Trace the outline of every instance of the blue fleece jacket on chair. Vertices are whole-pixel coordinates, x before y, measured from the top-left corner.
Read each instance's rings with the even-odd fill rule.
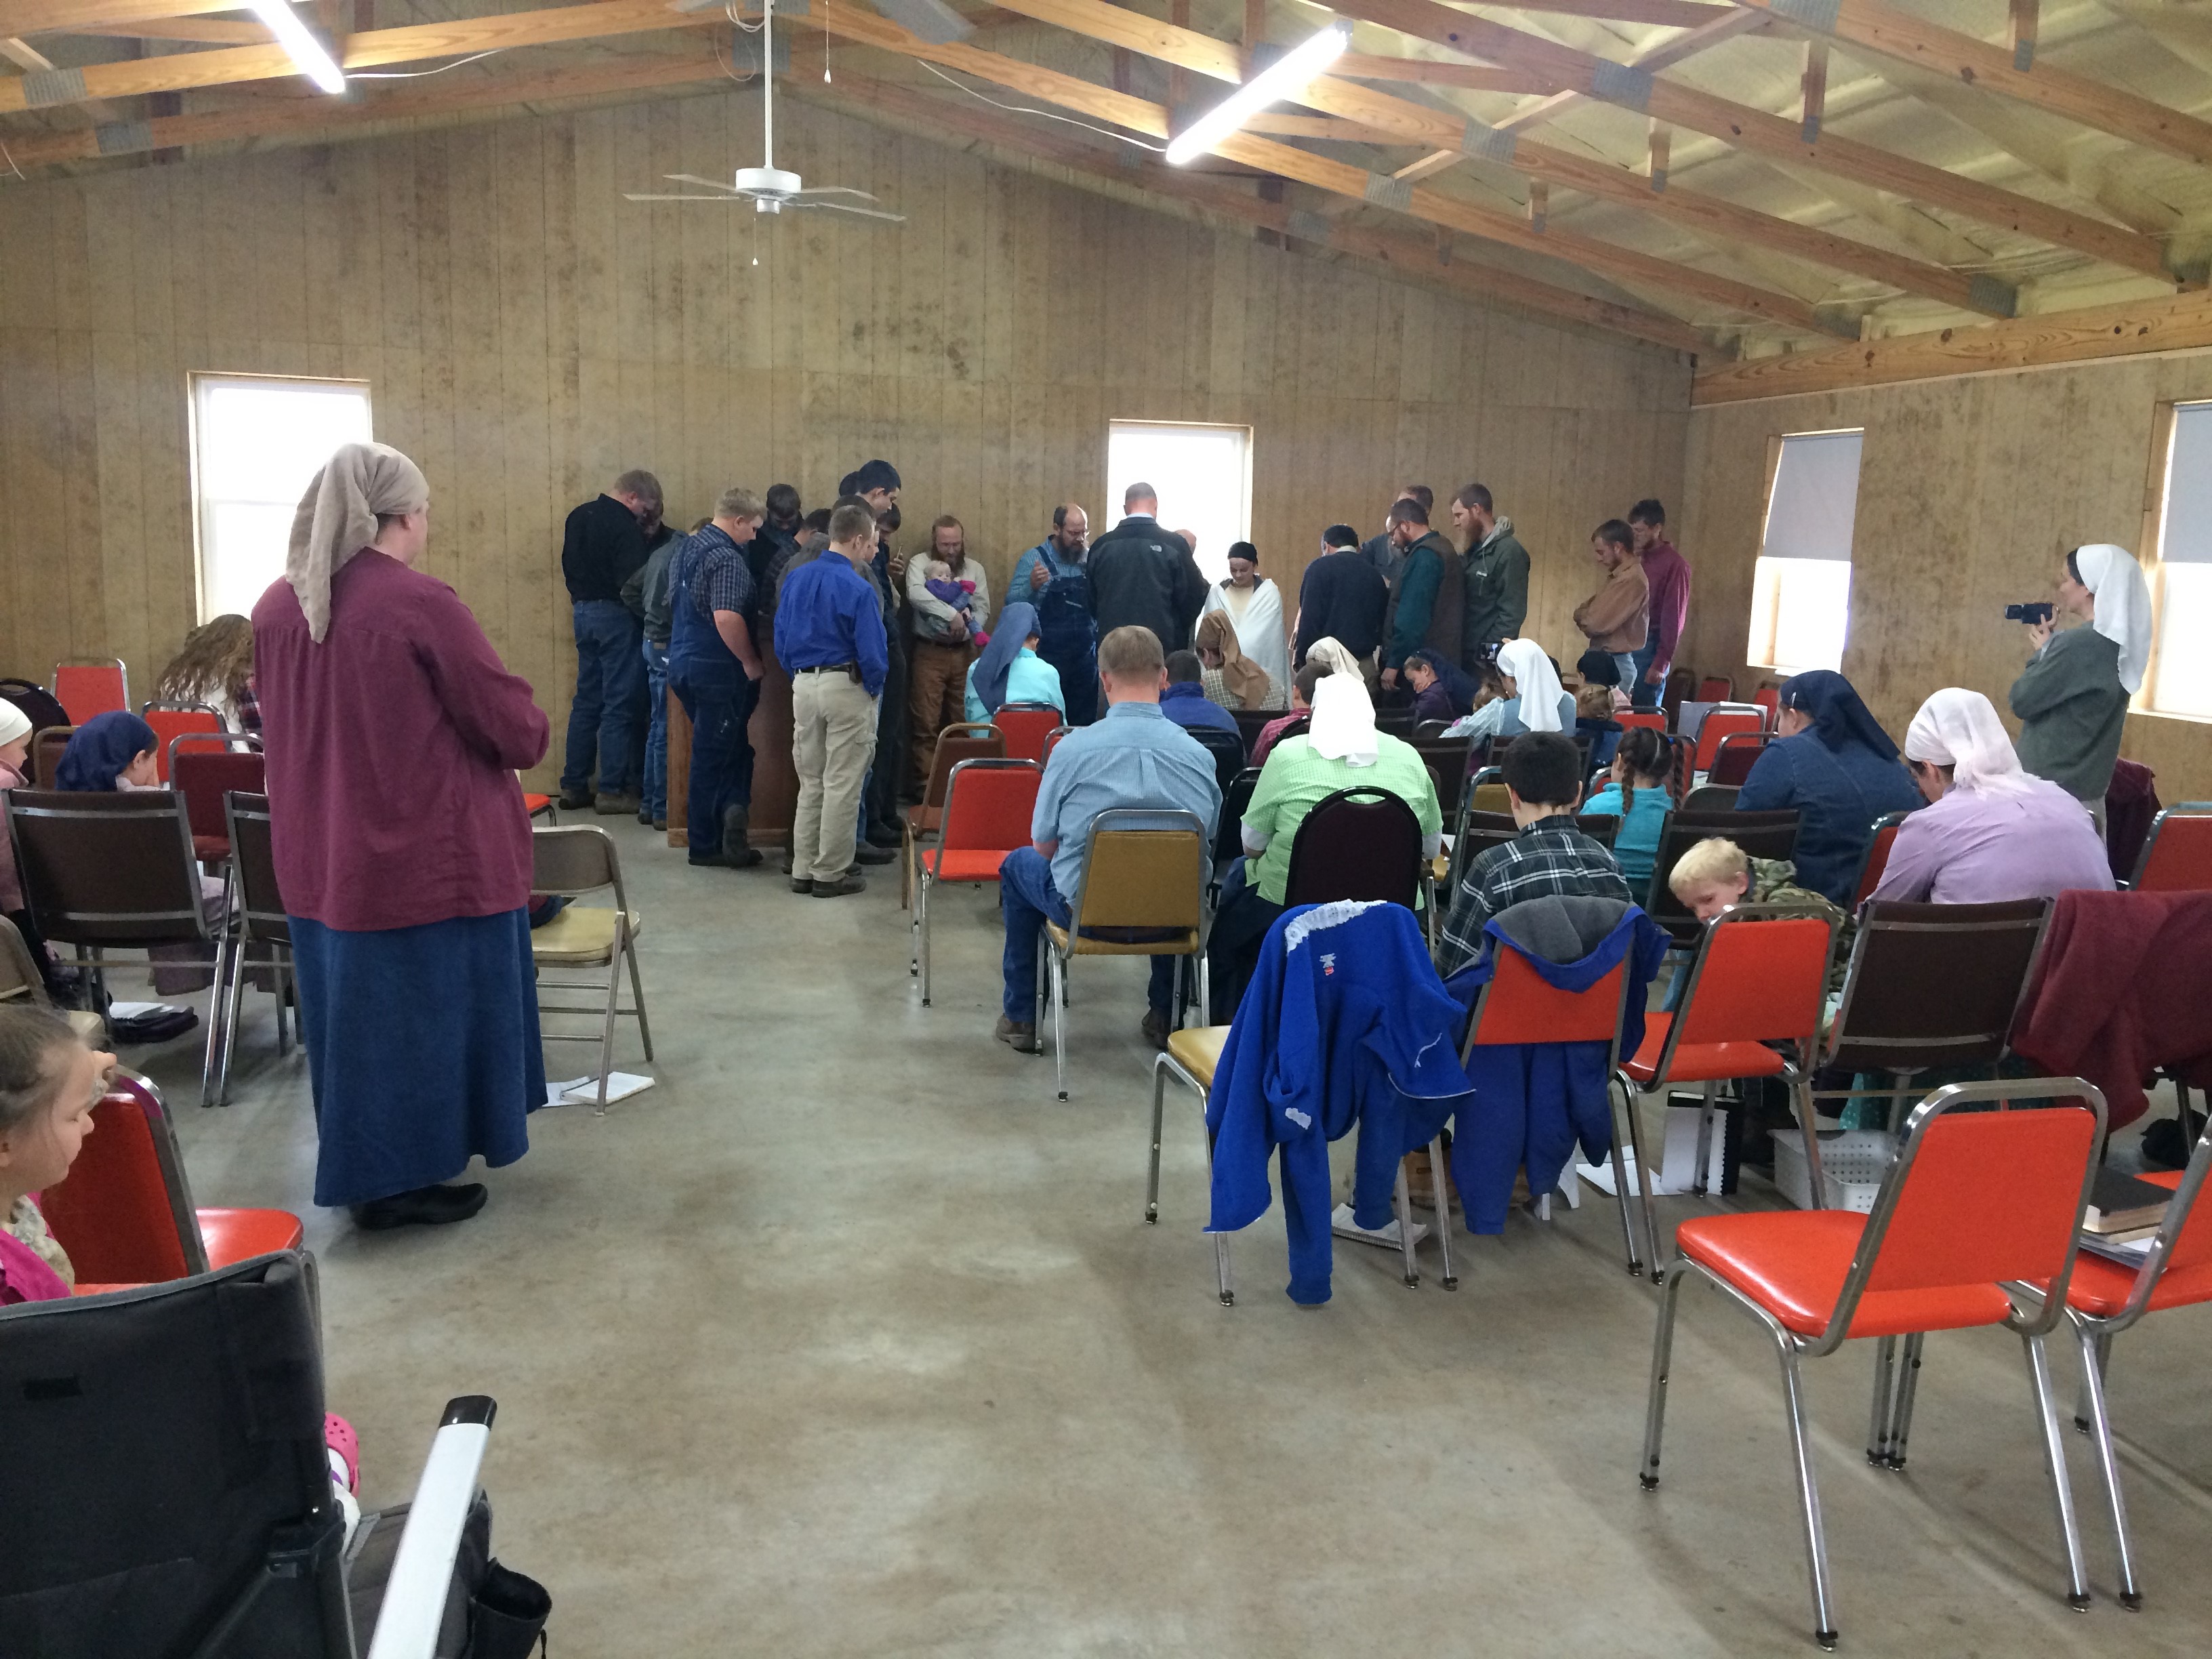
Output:
[[[1408,1115],[1444,1114],[1469,1088],[1455,1047],[1462,1011],[1438,979],[1415,914],[1396,904],[1344,902],[1292,908],[1273,923],[1221,1054],[1207,1101],[1207,1127],[1213,1139],[1211,1231],[1237,1231],[1264,1215],[1271,1200],[1267,1164],[1271,1152],[1279,1158],[1291,1271],[1288,1295],[1304,1305],[1323,1304],[1330,1296],[1332,1195],[1327,1145],[1360,1126],[1353,1205],[1361,1226],[1387,1225]]]
[[[1465,1067],[1474,1096],[1456,1110],[1450,1162],[1471,1232],[1499,1234],[1510,1207],[1515,1175],[1525,1165],[1532,1194],[1555,1190],[1578,1141],[1591,1163],[1610,1154],[1613,1128],[1605,1042],[1479,1044],[1468,1052]],[[1512,907],[1489,921],[1483,954],[1446,981],[1448,990],[1468,1010],[1495,973],[1498,951],[1513,951],[1553,988],[1571,993],[1586,991],[1626,961],[1630,981],[1621,1030],[1621,1053],[1632,1055],[1642,1044],[1647,988],[1668,949],[1668,936],[1638,907],[1613,900],[1554,896]],[[1405,1151],[1421,1145],[1443,1127],[1443,1115],[1414,1113],[1407,1123]]]

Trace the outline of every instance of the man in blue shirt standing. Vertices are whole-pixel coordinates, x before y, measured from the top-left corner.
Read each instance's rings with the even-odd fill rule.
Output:
[[[1002,1011],[994,1035],[1022,1053],[1038,1052],[1033,1015],[1038,935],[1045,919],[1066,928],[1071,922],[1073,896],[1079,894],[1091,821],[1106,809],[1184,810],[1200,817],[1210,848],[1221,801],[1212,757],[1197,741],[1163,715],[1158,703],[1167,679],[1159,638],[1145,627],[1128,626],[1109,631],[1098,645],[1100,678],[1108,707],[1103,718],[1065,737],[1054,748],[1046,768],[1032,821],[1033,847],[1008,853],[1000,869],[1005,929]],[[1151,957],[1151,977],[1142,1034],[1163,1049],[1173,1024],[1174,957]]]
[[[746,547],[754,538],[764,513],[760,501],[741,487],[732,487],[717,498],[713,520],[679,547],[669,570],[670,640],[668,676],[694,729],[687,808],[689,862],[695,866],[750,867],[762,860],[747,842],[753,756],[747,732],[763,668],[750,628],[757,610]]]
[[[793,833],[792,890],[829,898],[859,892],[866,886],[855,860],[858,811],[876,743],[878,706],[888,668],[888,647],[877,590],[861,572],[874,551],[877,517],[866,506],[848,503],[833,511],[822,556],[787,571],[775,617],[776,653],[793,681],[794,760],[799,784]]]

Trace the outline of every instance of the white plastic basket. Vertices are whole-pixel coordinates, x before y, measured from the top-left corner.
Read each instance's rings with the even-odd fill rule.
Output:
[[[1881,1130],[1848,1130],[1820,1134],[1820,1149],[1828,1207],[1869,1213],[1882,1180],[1895,1156],[1896,1138]],[[1774,1151],[1774,1184],[1789,1201],[1799,1208],[1810,1208],[1810,1184],[1800,1131],[1778,1128],[1771,1133]]]

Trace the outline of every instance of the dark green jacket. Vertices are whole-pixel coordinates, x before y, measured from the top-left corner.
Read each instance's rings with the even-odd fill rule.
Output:
[[[2009,690],[2011,711],[2025,723],[2015,746],[2023,770],[2056,782],[2083,802],[2101,803],[2108,789],[2120,747],[2130,696],[2119,680],[2118,644],[2085,626],[2058,632],[2029,663]]]
[[[1501,517],[1497,520],[1492,538],[1470,550],[1465,559],[1464,631],[1461,660],[1465,666],[1480,661],[1498,641],[1521,636],[1528,610],[1529,556],[1514,535],[1511,520]]]
[[[1401,669],[1408,654],[1425,647],[1438,650],[1449,659],[1457,660],[1462,633],[1463,576],[1459,553],[1441,533],[1432,530],[1409,547],[1391,582],[1391,593],[1385,623],[1384,667]]]

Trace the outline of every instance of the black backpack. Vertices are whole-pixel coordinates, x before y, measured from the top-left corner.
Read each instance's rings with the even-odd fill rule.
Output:
[[[0,678],[0,697],[15,705],[30,720],[33,732],[51,727],[70,725],[70,716],[58,700],[46,689],[33,682],[19,678]]]

